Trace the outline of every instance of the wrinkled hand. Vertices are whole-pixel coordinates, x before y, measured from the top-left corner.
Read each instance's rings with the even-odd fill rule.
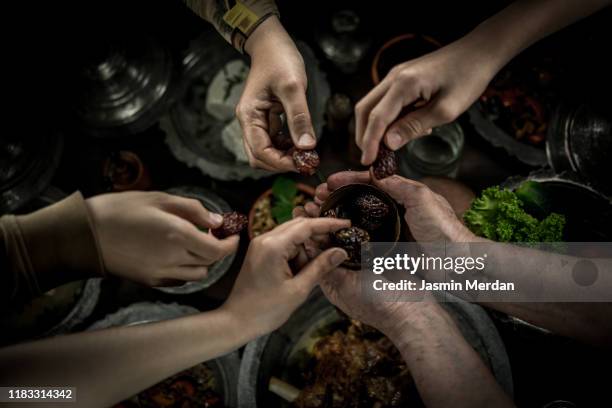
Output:
[[[127,192],[99,195],[86,200],[95,227],[105,266],[109,273],[137,282],[151,286],[156,286],[173,283],[177,280],[182,281],[200,280],[206,276],[209,265],[236,251],[239,239],[237,235],[221,240],[197,228],[216,228],[222,224],[222,217],[206,210],[198,200],[181,197],[158,192]]]
[[[317,206],[327,199],[331,192],[344,185],[354,183],[366,183],[375,185],[384,191],[406,209],[404,218],[414,239],[419,242],[451,241],[456,242],[468,242],[474,240],[474,235],[462,224],[449,204],[443,197],[435,193],[424,184],[395,175],[381,180],[374,179],[367,171],[359,172],[348,171],[334,174],[329,177],[326,183],[319,185],[316,190],[315,204],[310,204],[305,208],[310,209],[309,214],[314,214],[316,209],[312,206]]]
[[[330,302],[352,318],[375,328],[392,338],[409,328],[421,327],[433,316],[445,315],[444,311],[439,305],[431,293],[425,292],[422,300],[407,302],[399,291],[390,295],[386,292],[384,300],[375,295],[369,297],[362,293],[362,274],[369,271],[355,271],[340,267],[325,275],[322,279],[320,285],[325,295]],[[320,206],[311,202],[302,207],[295,207],[294,212],[294,217],[319,217]],[[312,236],[310,250],[306,251],[309,257],[318,243],[325,241],[325,235]],[[396,293],[396,298],[391,297]],[[380,279],[385,279],[382,275]]]
[[[270,232],[261,235],[252,240],[240,273],[229,297],[222,309],[244,322],[243,327],[258,331],[254,335],[261,335],[279,328],[300,304],[304,302],[310,293],[323,277],[347,259],[347,253],[339,248],[330,248],[315,256],[294,275],[290,266],[290,261],[297,257],[303,248],[303,244],[314,236],[325,235],[350,225],[350,221],[327,218],[306,219],[308,218],[298,218],[280,225]]]
[[[396,150],[411,140],[431,133],[432,128],[453,121],[470,106],[482,93],[499,68],[495,63],[487,59],[487,53],[482,51],[477,42],[464,38],[427,55],[395,66],[382,81],[365,96],[356,106],[356,142],[362,151],[362,164],[369,165],[375,160],[382,138],[390,149]],[[401,111],[407,107],[414,110],[406,114]]]
[[[303,60],[295,45],[276,17],[269,17],[250,36],[245,46],[245,50],[251,57],[251,66],[244,90],[236,109],[236,114],[242,128],[245,150],[251,166],[273,171],[297,171],[290,155],[275,148],[269,136],[281,130],[280,115],[285,111],[288,125],[294,145],[303,149],[314,149],[316,142],[306,98],[307,79]]]

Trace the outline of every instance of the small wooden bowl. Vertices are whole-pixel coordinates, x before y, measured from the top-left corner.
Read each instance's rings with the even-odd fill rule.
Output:
[[[248,233],[249,239],[254,239],[254,233],[253,228],[255,213],[256,204],[263,199],[267,197],[272,195],[272,189],[270,188],[260,195],[255,201],[251,207],[248,218]],[[312,186],[301,183],[296,183],[297,191],[311,198],[313,198],[315,194],[315,190]]]
[[[350,205],[358,196],[366,194],[372,194],[379,198],[389,206],[391,212],[381,227],[370,233],[371,242],[391,242],[395,244],[399,241],[401,233],[401,222],[398,208],[396,202],[386,193],[373,185],[360,183],[355,183],[343,186],[332,192],[321,206],[321,213],[336,207],[340,204],[345,205]],[[354,262],[346,261],[342,265],[352,269],[357,269],[362,268],[360,264]],[[387,253],[393,249],[394,245],[389,248]]]

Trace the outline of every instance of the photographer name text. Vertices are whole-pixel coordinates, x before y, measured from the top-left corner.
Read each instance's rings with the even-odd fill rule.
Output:
[[[374,290],[379,291],[460,291],[467,290],[490,291],[515,291],[514,283],[510,282],[502,282],[498,280],[491,282],[480,282],[476,280],[467,280],[463,282],[456,282],[452,280],[449,282],[433,282],[421,281],[419,286],[417,282],[406,280],[402,280],[398,282],[390,282],[379,279],[372,283]]]

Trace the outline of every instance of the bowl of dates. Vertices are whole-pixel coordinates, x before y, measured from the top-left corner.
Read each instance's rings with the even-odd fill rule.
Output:
[[[333,245],[341,247],[347,251],[349,258],[343,265],[353,269],[359,269],[361,265],[361,245],[370,242],[389,242],[394,243],[399,240],[401,223],[397,206],[394,200],[387,194],[373,185],[356,183],[343,186],[331,193],[327,200],[321,205],[321,216],[338,218],[351,220],[351,227],[343,229],[331,234],[330,239]]]

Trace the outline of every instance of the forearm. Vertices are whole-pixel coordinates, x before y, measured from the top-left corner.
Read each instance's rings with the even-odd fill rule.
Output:
[[[77,406],[88,407],[105,407],[122,400],[180,371],[204,361],[212,359],[238,348],[253,336],[243,329],[243,325],[229,313],[220,310],[163,322],[62,336],[10,347],[0,350],[0,384],[22,386],[73,386],[77,388]]]
[[[539,40],[611,4],[611,0],[518,0],[492,17],[482,23],[459,42],[467,41],[477,45],[478,49],[490,56],[495,66],[497,71],[515,56],[523,50]]]
[[[8,215],[0,218],[0,249],[2,253],[0,269],[0,303],[5,307],[13,307],[62,284],[72,281],[103,275],[104,267],[98,246],[97,239],[87,206],[78,192],[63,200],[31,214],[16,216]]]
[[[612,324],[609,319],[612,314],[612,303],[544,302],[479,302],[483,305],[515,317],[563,336],[579,340],[592,345],[610,348],[612,344]]]
[[[475,242],[487,245],[486,252],[489,260],[484,273],[490,281],[513,282],[517,291],[509,296],[506,292],[488,293],[488,299],[479,303],[562,335],[596,345],[609,345],[612,341],[612,302],[605,302],[612,290],[612,276],[607,273],[599,273],[595,285],[581,287],[575,280],[575,266],[580,259],[573,256],[501,243],[495,244],[491,241],[472,235],[471,239],[464,236],[456,242]],[[612,271],[612,263],[609,259],[595,258],[591,262],[600,271]],[[484,247],[475,245],[469,256],[480,256]]]
[[[275,47],[280,47],[286,45],[290,45],[291,47],[295,47],[293,41],[286,31],[277,17],[272,16],[262,23],[251,35],[247,40],[245,44],[245,52],[253,59],[257,59],[257,55],[261,50],[264,57],[269,56],[269,50],[271,46]]]
[[[400,351],[410,371],[422,399],[427,407],[500,407],[513,406],[512,402],[497,383],[478,355],[466,341],[449,315],[436,302],[427,305],[417,317],[411,317],[409,322],[398,324],[387,334]]]

